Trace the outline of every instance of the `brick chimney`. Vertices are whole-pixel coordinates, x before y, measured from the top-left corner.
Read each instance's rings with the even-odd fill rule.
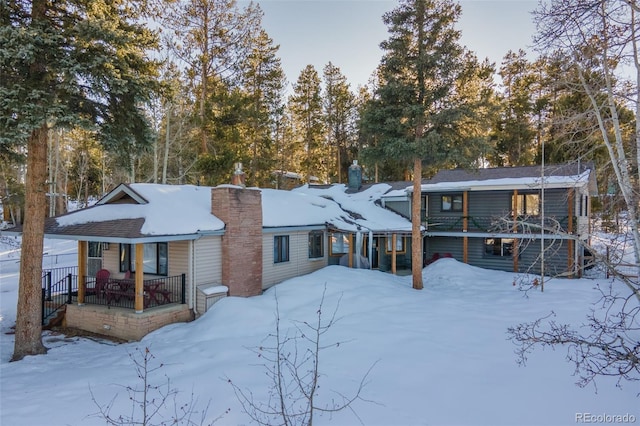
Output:
[[[211,197],[212,213],[225,223],[225,233],[222,237],[222,284],[229,286],[229,296],[252,296],[262,294],[262,217],[261,194],[260,190],[240,188],[229,186],[219,186],[212,189]]]

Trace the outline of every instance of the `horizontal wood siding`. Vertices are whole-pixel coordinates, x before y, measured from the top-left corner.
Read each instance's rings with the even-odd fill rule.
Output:
[[[193,308],[192,297],[192,288],[191,281],[192,279],[189,268],[189,241],[173,241],[168,243],[168,249],[169,265],[168,275],[171,276],[186,274],[186,301],[190,308]]]
[[[410,203],[407,201],[385,201],[385,207],[409,219],[411,215],[410,208]]]
[[[483,268],[513,272],[514,269],[513,264],[513,257],[509,256],[503,257],[485,254],[484,238],[469,238],[468,249],[468,263],[471,265]]]
[[[210,236],[195,241],[195,266],[196,270],[195,285],[218,283],[222,284],[222,245],[220,236]]]
[[[427,238],[426,249],[426,258],[428,262],[437,253],[441,256],[448,252],[451,256],[457,260],[462,261],[463,257],[463,239],[458,237],[431,237]]]
[[[468,205],[469,227],[470,231],[487,231],[490,226],[491,219],[495,220],[504,217],[509,217],[511,213],[511,202],[512,190],[498,190],[494,191],[468,191]],[[568,191],[564,189],[546,189],[545,194],[545,217],[550,218],[556,218],[566,230],[568,223]],[[460,218],[460,221],[450,220],[442,228],[432,227],[434,231],[462,231],[462,219],[465,214],[461,212],[441,211],[441,199],[442,195],[462,194],[459,192],[429,193],[428,200],[428,213],[430,218]],[[518,190],[519,194],[533,193],[540,194],[539,190],[532,191]],[[579,206],[575,205],[573,211],[575,217]]]
[[[124,273],[119,272],[119,243],[109,243],[109,250],[102,250],[103,258],[103,263],[102,267],[110,272],[110,277],[123,277]]]
[[[553,276],[568,273],[568,259],[569,261],[568,245],[566,240],[545,240],[545,275]],[[520,258],[519,272],[526,273],[540,274],[541,258],[540,260],[541,247],[540,240],[535,240],[530,242],[522,248]],[[574,242],[574,249],[576,245]]]
[[[309,231],[288,232],[263,233],[263,289],[264,289],[290,278],[310,273],[316,270],[320,269],[328,264],[328,256],[327,237],[326,232],[323,232],[324,254],[323,258],[309,259],[308,255]],[[274,263],[273,255],[274,249],[274,235],[289,235],[289,262]]]

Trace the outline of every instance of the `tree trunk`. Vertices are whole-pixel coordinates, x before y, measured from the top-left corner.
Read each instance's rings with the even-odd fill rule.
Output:
[[[422,259],[423,255],[422,241],[422,237],[420,229],[421,225],[421,186],[422,162],[421,158],[414,158],[414,165],[413,187],[412,204],[412,265],[413,289],[423,289],[422,273],[423,265]]]
[[[28,355],[44,354],[47,350],[42,341],[41,313],[42,293],[41,287],[42,275],[42,263],[45,215],[46,215],[46,202],[47,146],[48,130],[46,123],[31,134],[27,144],[28,152],[25,197],[25,220],[23,229],[21,257],[18,300],[16,322],[14,351],[12,361],[20,360]]]

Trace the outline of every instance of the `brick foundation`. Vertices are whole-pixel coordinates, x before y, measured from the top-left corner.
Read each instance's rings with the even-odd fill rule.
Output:
[[[228,186],[212,187],[212,213],[225,223],[225,233],[222,238],[222,283],[228,287],[230,296],[241,296],[246,297],[262,294],[262,217],[261,194],[260,190]]]
[[[108,308],[104,306],[92,305],[66,305],[65,326],[103,335],[131,341],[141,340],[145,335],[166,325],[178,322],[187,322],[193,320],[193,314],[186,304],[174,305],[176,304],[147,310],[141,313],[136,313],[132,310],[120,308]]]

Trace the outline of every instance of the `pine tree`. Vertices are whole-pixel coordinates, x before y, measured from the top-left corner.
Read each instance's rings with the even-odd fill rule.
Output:
[[[383,162],[387,157],[413,164],[412,241],[413,288],[422,288],[422,237],[420,231],[421,178],[423,162],[429,165],[444,163],[462,151],[450,147],[463,142],[458,126],[464,117],[472,115],[473,109],[455,97],[456,81],[464,70],[464,50],[459,43],[460,34],[454,26],[461,13],[460,6],[448,0],[403,0],[397,8],[383,16],[383,20],[391,36],[381,44],[384,54],[380,67],[380,84],[376,98],[368,110],[378,116],[375,132],[380,139],[374,151],[376,161]]]
[[[43,239],[46,208],[47,151],[49,128],[54,127],[70,127],[78,125],[97,128],[100,142],[108,148],[126,150],[131,144],[148,145],[152,139],[142,106],[156,86],[154,79],[156,64],[147,58],[147,50],[157,47],[157,39],[152,33],[135,22],[141,9],[141,4],[121,1],[81,0],[56,1],[35,0],[0,2],[0,143],[3,151],[16,150],[25,145],[27,149],[27,170],[25,207],[15,341],[13,360],[47,351],[42,342],[40,313]]]
[[[346,152],[353,138],[355,115],[355,96],[351,93],[347,80],[338,67],[329,62],[323,70],[324,83],[323,104],[327,136],[327,144],[335,152],[334,163],[330,175],[335,177],[333,181],[342,182],[350,162]]]
[[[536,148],[534,142],[536,134],[533,124],[534,106],[535,108],[533,88],[536,78],[533,68],[533,64],[528,61],[524,49],[517,52],[509,51],[503,59],[499,74],[502,79],[504,88],[502,105],[503,105],[500,121],[496,127],[495,137],[497,141],[496,145],[497,155],[495,159],[499,166],[507,165],[511,166],[532,164],[535,156]]]
[[[326,181],[328,172],[326,159],[329,158],[324,139],[324,134],[320,79],[316,70],[312,65],[307,65],[299,76],[294,88],[294,93],[289,100],[289,108],[291,112],[294,125],[294,130],[301,149],[304,153],[304,158],[300,164],[307,183],[311,181],[312,175]]]
[[[276,160],[275,139],[276,121],[283,108],[283,94],[286,81],[283,72],[280,59],[277,55],[279,47],[275,45],[264,29],[260,29],[257,35],[252,41],[252,47],[243,67],[243,88],[247,93],[248,101],[246,142],[248,142],[249,165],[248,182],[257,186],[264,186],[271,181],[271,174]]]
[[[247,38],[251,36],[254,28],[262,13],[259,8],[252,4],[240,11],[235,0],[188,0],[175,3],[162,23],[173,33],[169,37],[171,47],[178,57],[186,66],[187,76],[192,82],[197,103],[194,117],[197,121],[199,150],[199,154],[208,154],[211,147],[215,158],[218,154],[218,148],[209,132],[213,111],[212,106],[207,104],[211,99],[221,95],[216,90],[227,90],[224,88],[240,78],[240,66],[249,53]]]

